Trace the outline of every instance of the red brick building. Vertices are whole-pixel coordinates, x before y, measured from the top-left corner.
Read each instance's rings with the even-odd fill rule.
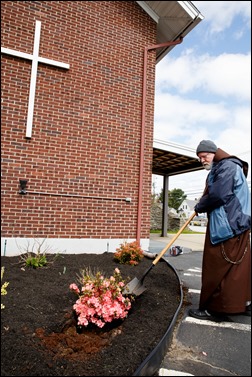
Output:
[[[47,239],[48,251],[74,253],[114,251],[122,242],[137,240],[145,250],[149,244],[153,138],[155,64],[201,20],[194,20],[197,11],[190,2],[83,1],[1,1],[2,115],[1,129],[2,167],[1,174],[2,202],[2,254],[12,255],[26,249],[28,245]],[[159,22],[151,15],[161,13],[153,8],[162,2],[172,12],[171,4],[176,7],[177,27],[170,39],[160,33],[168,27],[157,28]],[[181,12],[185,13],[192,26],[179,25]],[[196,13],[192,14],[179,4],[184,3]],[[174,45],[157,48],[156,45],[168,42]]]

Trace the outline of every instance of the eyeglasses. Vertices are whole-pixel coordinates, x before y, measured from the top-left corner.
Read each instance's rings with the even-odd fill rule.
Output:
[[[205,154],[205,155],[198,158],[198,160],[200,163],[203,158],[205,161],[210,153],[209,153]]]

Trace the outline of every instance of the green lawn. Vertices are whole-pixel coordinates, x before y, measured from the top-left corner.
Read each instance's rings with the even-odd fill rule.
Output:
[[[186,230],[183,230],[181,234],[203,234],[205,233],[199,232],[197,232],[185,229]],[[158,234],[156,235],[160,234],[161,236],[161,230],[151,230],[150,233],[153,234]],[[175,230],[169,231],[166,233],[170,234],[174,234],[178,233],[179,229],[177,229]]]

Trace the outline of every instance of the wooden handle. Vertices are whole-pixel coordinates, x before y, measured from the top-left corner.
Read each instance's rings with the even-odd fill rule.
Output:
[[[172,239],[164,248],[160,253],[151,264],[156,265],[160,259],[165,253],[169,248],[175,241],[186,227],[192,220],[196,214],[196,212],[194,212],[188,219],[180,229],[177,233]]]

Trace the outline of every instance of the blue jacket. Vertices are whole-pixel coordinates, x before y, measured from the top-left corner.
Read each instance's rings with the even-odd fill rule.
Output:
[[[250,194],[246,178],[247,171],[248,167],[247,163],[234,156],[230,155],[218,148],[213,161],[213,165],[207,179],[205,193],[195,207],[196,213],[208,213],[210,238],[212,244],[216,244],[238,235],[250,229],[251,225],[251,217]]]

